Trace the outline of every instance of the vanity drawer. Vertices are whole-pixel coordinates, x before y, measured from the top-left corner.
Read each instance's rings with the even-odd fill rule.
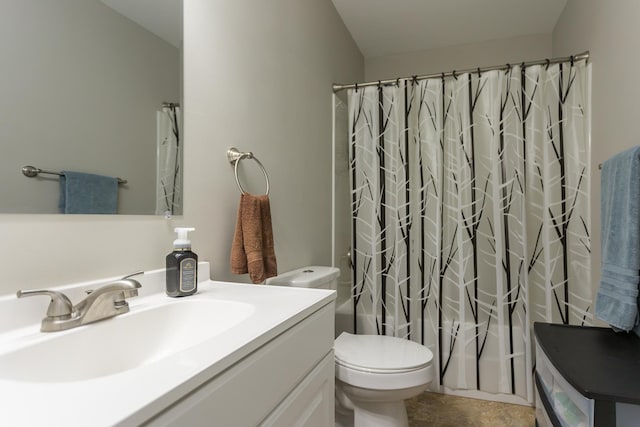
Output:
[[[313,370],[268,417],[259,427],[267,427],[289,426],[302,427],[325,427],[334,425],[335,411],[335,380],[334,369],[335,363],[334,354],[332,350]]]
[[[260,424],[332,350],[334,340],[333,335],[334,312],[332,303],[322,308],[298,324],[255,351],[184,398],[145,424],[149,426],[196,426],[200,425],[239,426],[254,426]]]

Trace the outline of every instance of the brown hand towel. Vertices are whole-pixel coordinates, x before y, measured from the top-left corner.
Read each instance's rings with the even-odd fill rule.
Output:
[[[277,265],[274,246],[269,199],[267,195],[256,196],[246,193],[241,196],[235,233],[231,251],[231,272],[235,274],[242,274],[249,273],[251,281],[255,283],[261,283],[267,278],[277,275]]]

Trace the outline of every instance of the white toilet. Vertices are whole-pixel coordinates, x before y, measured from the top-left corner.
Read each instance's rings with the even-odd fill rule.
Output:
[[[432,354],[430,350],[415,342],[389,336],[369,335],[356,335],[344,332],[339,335],[334,344],[335,358],[336,396],[339,406],[353,412],[353,422],[355,427],[400,427],[409,426],[404,401],[419,394],[426,389],[433,378]],[[291,271],[267,280],[268,285],[337,289],[338,268],[311,266]]]

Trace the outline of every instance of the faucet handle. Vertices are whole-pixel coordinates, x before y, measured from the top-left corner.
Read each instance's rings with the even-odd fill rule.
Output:
[[[146,272],[142,271],[143,270],[139,271],[126,275],[119,280],[125,280],[135,276],[142,275],[146,274],[145,273]]]
[[[71,317],[73,310],[73,305],[67,296],[60,292],[48,290],[44,290],[24,291],[20,290],[15,294],[18,298],[41,295],[48,295],[51,299],[47,312],[47,316],[51,318],[62,319],[67,319]]]
[[[122,294],[124,298],[130,298],[138,296],[138,289],[142,287],[140,283],[137,280],[128,278],[134,275],[140,274],[144,274],[144,272],[139,272],[128,276],[113,283],[124,288]]]

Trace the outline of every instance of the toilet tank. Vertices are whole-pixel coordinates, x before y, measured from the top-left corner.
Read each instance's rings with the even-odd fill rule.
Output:
[[[285,286],[312,288],[319,288],[336,290],[338,278],[340,271],[338,268],[322,266],[309,266],[290,271],[274,277],[267,279],[266,285]]]

